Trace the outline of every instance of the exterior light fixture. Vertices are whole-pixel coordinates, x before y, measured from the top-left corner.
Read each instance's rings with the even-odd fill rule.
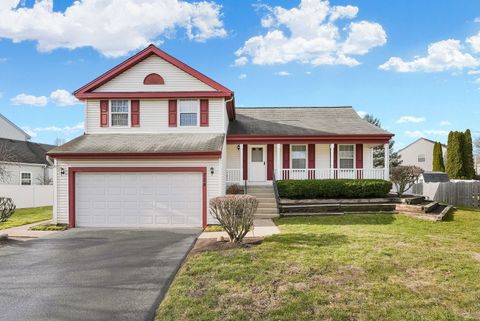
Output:
[[[65,169],[63,167],[60,169],[60,173],[62,176],[65,175]]]
[[[210,172],[212,176],[214,173],[214,167],[210,167]]]
[[[240,148],[240,144],[237,144],[237,149],[239,152]]]

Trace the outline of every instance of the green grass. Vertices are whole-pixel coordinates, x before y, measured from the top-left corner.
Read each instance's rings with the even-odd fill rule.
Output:
[[[449,221],[443,222],[424,221],[402,215],[377,214],[369,215],[362,214],[331,217],[310,217],[284,218],[275,220],[284,234],[267,237],[261,245],[249,248],[205,252],[190,257],[177,276],[165,299],[159,308],[156,320],[236,320],[436,320],[480,320],[480,212],[471,210],[457,210]]]
[[[205,229],[204,231],[207,232],[220,232],[224,231],[223,227],[222,227],[219,225],[208,225]]]
[[[39,224],[41,225],[37,225],[30,228],[30,230],[37,231],[63,231],[68,229],[68,226],[66,225],[48,224]]]
[[[52,209],[51,205],[46,207],[27,208],[21,209],[17,209],[13,215],[5,222],[0,223],[0,230],[19,226],[33,223],[50,219],[52,219]]]

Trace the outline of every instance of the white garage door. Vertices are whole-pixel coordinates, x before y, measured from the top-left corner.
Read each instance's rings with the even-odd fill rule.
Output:
[[[144,227],[167,226],[193,226],[198,227],[202,226],[202,175],[198,173],[76,173],[76,226],[81,227]]]

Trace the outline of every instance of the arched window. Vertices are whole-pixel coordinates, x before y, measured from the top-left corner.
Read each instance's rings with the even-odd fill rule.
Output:
[[[164,79],[159,75],[155,73],[151,73],[144,78],[144,85],[161,85],[165,84]]]

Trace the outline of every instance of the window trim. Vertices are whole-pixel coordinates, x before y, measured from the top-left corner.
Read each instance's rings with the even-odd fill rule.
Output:
[[[298,169],[309,169],[308,164],[308,144],[291,144],[290,147],[290,168],[293,169],[293,146],[305,146],[305,168],[295,168]]]
[[[130,128],[131,126],[131,100],[127,99],[113,99],[109,100],[109,127],[112,128]],[[112,108],[112,101],[127,101],[128,109],[128,120],[127,118],[128,125],[126,126],[113,125]],[[118,114],[124,114],[122,113],[115,113]]]
[[[177,121],[178,127],[191,128],[199,128],[200,126],[200,99],[177,99]],[[181,112],[181,101],[196,101],[197,103],[197,118],[196,125],[181,125],[181,120],[180,116]]]
[[[356,164],[356,144],[338,144],[337,147],[337,169],[357,169]],[[353,167],[351,168],[341,168],[340,165],[340,159],[341,161],[340,152],[340,146],[353,146]]]
[[[417,157],[417,162],[420,163],[425,163],[426,161],[426,154],[418,154]],[[420,156],[423,156],[423,161],[420,161]]]
[[[20,185],[23,186],[29,186],[33,185],[33,177],[32,172],[28,171],[21,171],[20,174],[19,178],[20,180]],[[30,176],[30,184],[22,184],[23,178],[22,180],[22,175],[24,174],[29,174]]]

